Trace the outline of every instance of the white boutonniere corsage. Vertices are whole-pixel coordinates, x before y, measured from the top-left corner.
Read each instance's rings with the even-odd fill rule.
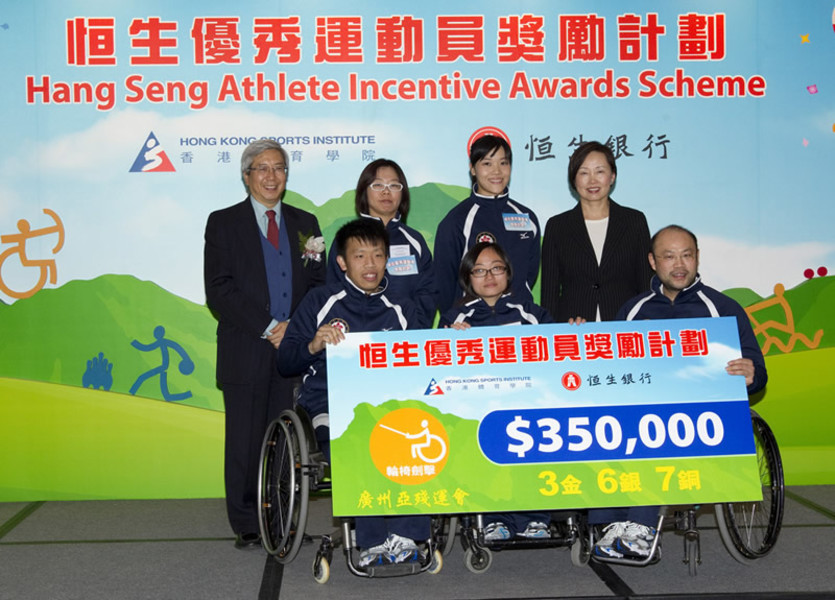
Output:
[[[304,262],[304,266],[307,266],[309,260],[313,260],[317,262],[322,262],[322,255],[326,248],[325,245],[323,236],[314,236],[311,234],[305,235],[299,232],[300,248]]]

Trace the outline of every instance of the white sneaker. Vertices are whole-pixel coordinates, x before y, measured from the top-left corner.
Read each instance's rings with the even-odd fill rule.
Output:
[[[387,550],[391,559],[393,563],[418,562],[422,560],[423,556],[414,540],[395,534],[391,534],[386,542]]]
[[[527,524],[526,529],[518,534],[522,537],[527,538],[546,538],[550,537],[550,532],[547,524],[539,521],[532,521]]]
[[[625,555],[640,558],[645,558],[649,556],[656,533],[656,529],[649,526],[631,522],[626,522],[626,526],[616,541],[616,549]]]
[[[361,551],[358,566],[364,568],[371,566],[376,566],[390,564],[392,560],[389,553],[388,542],[388,538],[384,543]]]
[[[484,541],[489,542],[498,541],[510,539],[511,536],[508,527],[502,522],[498,521],[487,524],[484,529]]]
[[[604,534],[602,538],[595,543],[593,550],[593,554],[604,558],[623,558],[623,553],[618,551],[615,546],[617,541],[629,522],[613,522],[604,528]]]

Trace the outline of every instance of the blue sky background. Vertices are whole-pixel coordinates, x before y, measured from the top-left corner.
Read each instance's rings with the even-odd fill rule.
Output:
[[[804,268],[835,267],[831,170],[835,160],[835,70],[831,69],[835,50],[831,1],[810,0],[790,5],[779,1],[695,2],[493,2],[463,4],[453,12],[485,16],[485,62],[435,63],[435,14],[452,14],[449,2],[399,3],[365,2],[360,9],[334,2],[296,3],[254,2],[234,7],[218,1],[195,4],[42,1],[34,3],[11,1],[0,6],[0,50],[4,65],[0,95],[0,118],[7,147],[0,160],[0,235],[16,234],[18,221],[26,218],[34,229],[53,224],[41,208],[55,210],[63,219],[68,235],[58,259],[58,284],[108,273],[129,273],[203,304],[202,267],[203,230],[208,212],[243,199],[245,193],[239,178],[240,147],[181,148],[180,138],[233,136],[374,135],[374,146],[339,146],[340,160],[328,161],[322,147],[303,146],[303,161],[291,164],[289,187],[320,204],[353,188],[363,164],[362,148],[399,161],[413,186],[428,182],[469,185],[465,141],[476,128],[494,124],[509,133],[515,151],[511,195],[534,210],[542,221],[575,205],[564,177],[570,141],[581,133],[586,140],[626,134],[633,157],[620,158],[616,201],[645,211],[652,231],[674,221],[699,234],[704,282],[720,289],[745,286],[767,296],[778,281],[790,288],[803,280]],[[606,68],[632,79],[629,99],[328,102],[250,104],[214,103],[200,111],[181,104],[124,103],[123,80],[134,73],[147,80],[208,80],[213,97],[224,74],[287,73],[290,78],[338,79],[346,95],[349,70],[365,78],[435,77],[458,70],[466,77],[497,77],[506,95],[515,70],[525,70],[530,77],[601,76]],[[689,75],[762,75],[768,83],[765,98],[639,99],[637,73],[650,67],[665,76],[680,67]],[[374,17],[405,13],[424,19],[425,59],[421,64],[382,67],[374,63]],[[116,18],[117,67],[67,67],[65,20],[80,16]],[[300,15],[304,50],[298,65],[253,65],[250,38],[252,17]],[[313,64],[316,15],[363,15],[365,63],[349,66]],[[241,65],[192,66],[189,30],[194,16],[240,16]],[[726,12],[726,59],[718,63],[678,62],[675,53],[678,14]],[[543,14],[546,22],[546,63],[498,64],[495,52],[497,21],[500,15]],[[25,76],[65,81],[116,81],[119,97],[113,110],[102,112],[89,105],[25,104]],[[130,67],[129,21],[151,16],[178,21],[179,67]],[[607,58],[602,62],[558,63],[558,14],[597,14],[606,17]],[[628,12],[644,15],[655,10],[667,31],[659,43],[659,62],[618,63],[616,16]],[[176,173],[130,174],[128,170],[152,130],[177,169]],[[530,162],[524,147],[531,136],[552,138],[556,159]],[[648,134],[668,136],[668,160],[647,159],[641,150]],[[5,281],[19,290],[30,284],[35,272],[7,262],[1,271]],[[54,237],[29,242],[29,258],[50,258]],[[182,163],[181,152],[191,149],[195,161]],[[229,151],[230,163],[218,162],[218,150]]]

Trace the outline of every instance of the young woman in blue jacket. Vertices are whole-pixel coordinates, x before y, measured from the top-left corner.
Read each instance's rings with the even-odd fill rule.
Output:
[[[462,330],[480,326],[510,325],[552,323],[550,314],[527,297],[521,298],[511,292],[513,269],[511,263],[502,247],[492,242],[478,242],[465,255],[459,268],[459,283],[464,292],[464,296],[460,303],[445,312],[440,319],[439,326]],[[511,539],[515,536],[527,538],[544,538],[550,536],[549,528],[550,514],[541,512],[521,512],[517,513],[491,513],[484,529],[484,537],[487,542]]]

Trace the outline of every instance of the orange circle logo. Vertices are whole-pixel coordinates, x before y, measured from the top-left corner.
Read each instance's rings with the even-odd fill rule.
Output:
[[[369,448],[372,459],[376,467],[385,477],[398,484],[420,484],[429,481],[443,470],[449,455],[449,439],[444,427],[435,417],[425,411],[414,408],[401,408],[387,414],[375,424],[370,436]]]
[[[491,126],[486,126],[480,128],[473,132],[467,142],[467,155],[470,155],[472,145],[478,139],[487,135],[490,135],[504,139],[509,146],[511,144],[509,138],[505,132],[497,127]]]

